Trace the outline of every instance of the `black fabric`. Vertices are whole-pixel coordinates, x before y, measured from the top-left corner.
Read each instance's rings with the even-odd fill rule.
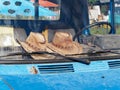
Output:
[[[89,25],[88,10],[88,5],[87,0],[61,0],[61,11],[60,20],[58,21],[50,22],[49,26],[51,26],[48,28],[54,28],[52,29],[56,28],[54,29],[61,28],[67,28],[65,27],[70,28],[74,28],[76,33],[79,29],[81,29],[87,25]],[[53,1],[55,2],[55,0],[50,0]]]

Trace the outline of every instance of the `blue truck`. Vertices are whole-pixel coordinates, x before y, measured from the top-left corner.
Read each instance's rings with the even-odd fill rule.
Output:
[[[0,90],[120,90],[120,64],[119,41],[119,36],[120,35],[116,36],[116,30],[114,16],[115,3],[114,0],[109,1],[111,17],[110,22],[97,22],[89,25],[88,0],[32,0],[34,1],[26,0],[0,0],[0,30],[1,28],[0,35]],[[73,40],[85,46],[89,46],[88,51],[81,54],[82,56],[76,58],[62,55],[57,53],[37,52],[27,52],[16,42],[19,40],[24,41],[30,34],[30,32],[40,33],[44,33],[50,42],[53,35],[56,31],[64,31],[71,32],[73,36]],[[98,27],[102,25],[107,25],[110,30],[106,35],[102,36],[91,35],[91,27],[98,26]],[[34,60],[31,56],[31,54],[42,54],[51,54],[55,56],[59,56],[61,58]],[[95,45],[91,45],[91,41],[95,41]],[[12,39],[15,39],[14,43],[13,44]],[[96,47],[101,47],[97,50]],[[45,2],[47,4],[41,4]]]

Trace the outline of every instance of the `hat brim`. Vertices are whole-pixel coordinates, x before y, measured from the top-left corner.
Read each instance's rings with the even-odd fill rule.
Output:
[[[55,52],[61,54],[62,55],[66,55],[79,54],[83,52],[83,48],[82,47],[79,43],[75,42],[72,42],[73,46],[73,48],[71,49],[62,49],[55,46],[51,43],[48,43],[47,46],[49,48]]]
[[[36,60],[49,59],[51,59],[56,58],[54,56],[46,54],[31,54],[31,57]],[[26,52],[31,53],[32,52],[36,52],[36,50],[29,46],[27,43],[19,41],[20,44]],[[49,51],[50,51],[50,50],[49,49]]]

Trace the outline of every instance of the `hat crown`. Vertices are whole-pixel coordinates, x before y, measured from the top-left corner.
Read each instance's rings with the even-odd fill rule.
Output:
[[[26,42],[33,43],[39,44],[38,43],[44,44],[46,41],[45,42],[45,38],[41,33],[37,33],[31,32],[27,39],[26,38]]]
[[[56,32],[52,42],[53,44],[54,45],[59,48],[69,49],[72,48],[72,44],[73,46],[72,41],[72,35],[70,33],[66,32]]]
[[[27,39],[26,38],[26,43],[35,50],[38,51],[44,51],[46,48],[46,44],[45,46],[46,42],[45,38],[41,33],[37,33],[31,32]]]

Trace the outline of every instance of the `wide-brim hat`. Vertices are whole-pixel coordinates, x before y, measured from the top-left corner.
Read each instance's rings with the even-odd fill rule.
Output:
[[[52,42],[48,43],[47,46],[49,48],[55,52],[56,52],[62,55],[66,55],[79,54],[83,52],[83,48],[82,47],[79,43],[72,40],[72,36],[71,33],[65,32],[56,32],[53,38]]]
[[[25,51],[29,53],[43,51],[52,52],[52,50],[50,50],[50,49],[46,47],[47,43],[45,38],[43,34],[39,33],[31,32],[29,36],[27,37],[26,41],[19,41],[20,45],[22,46]],[[45,59],[55,58],[53,56],[46,54],[31,54],[31,57],[36,60]]]

